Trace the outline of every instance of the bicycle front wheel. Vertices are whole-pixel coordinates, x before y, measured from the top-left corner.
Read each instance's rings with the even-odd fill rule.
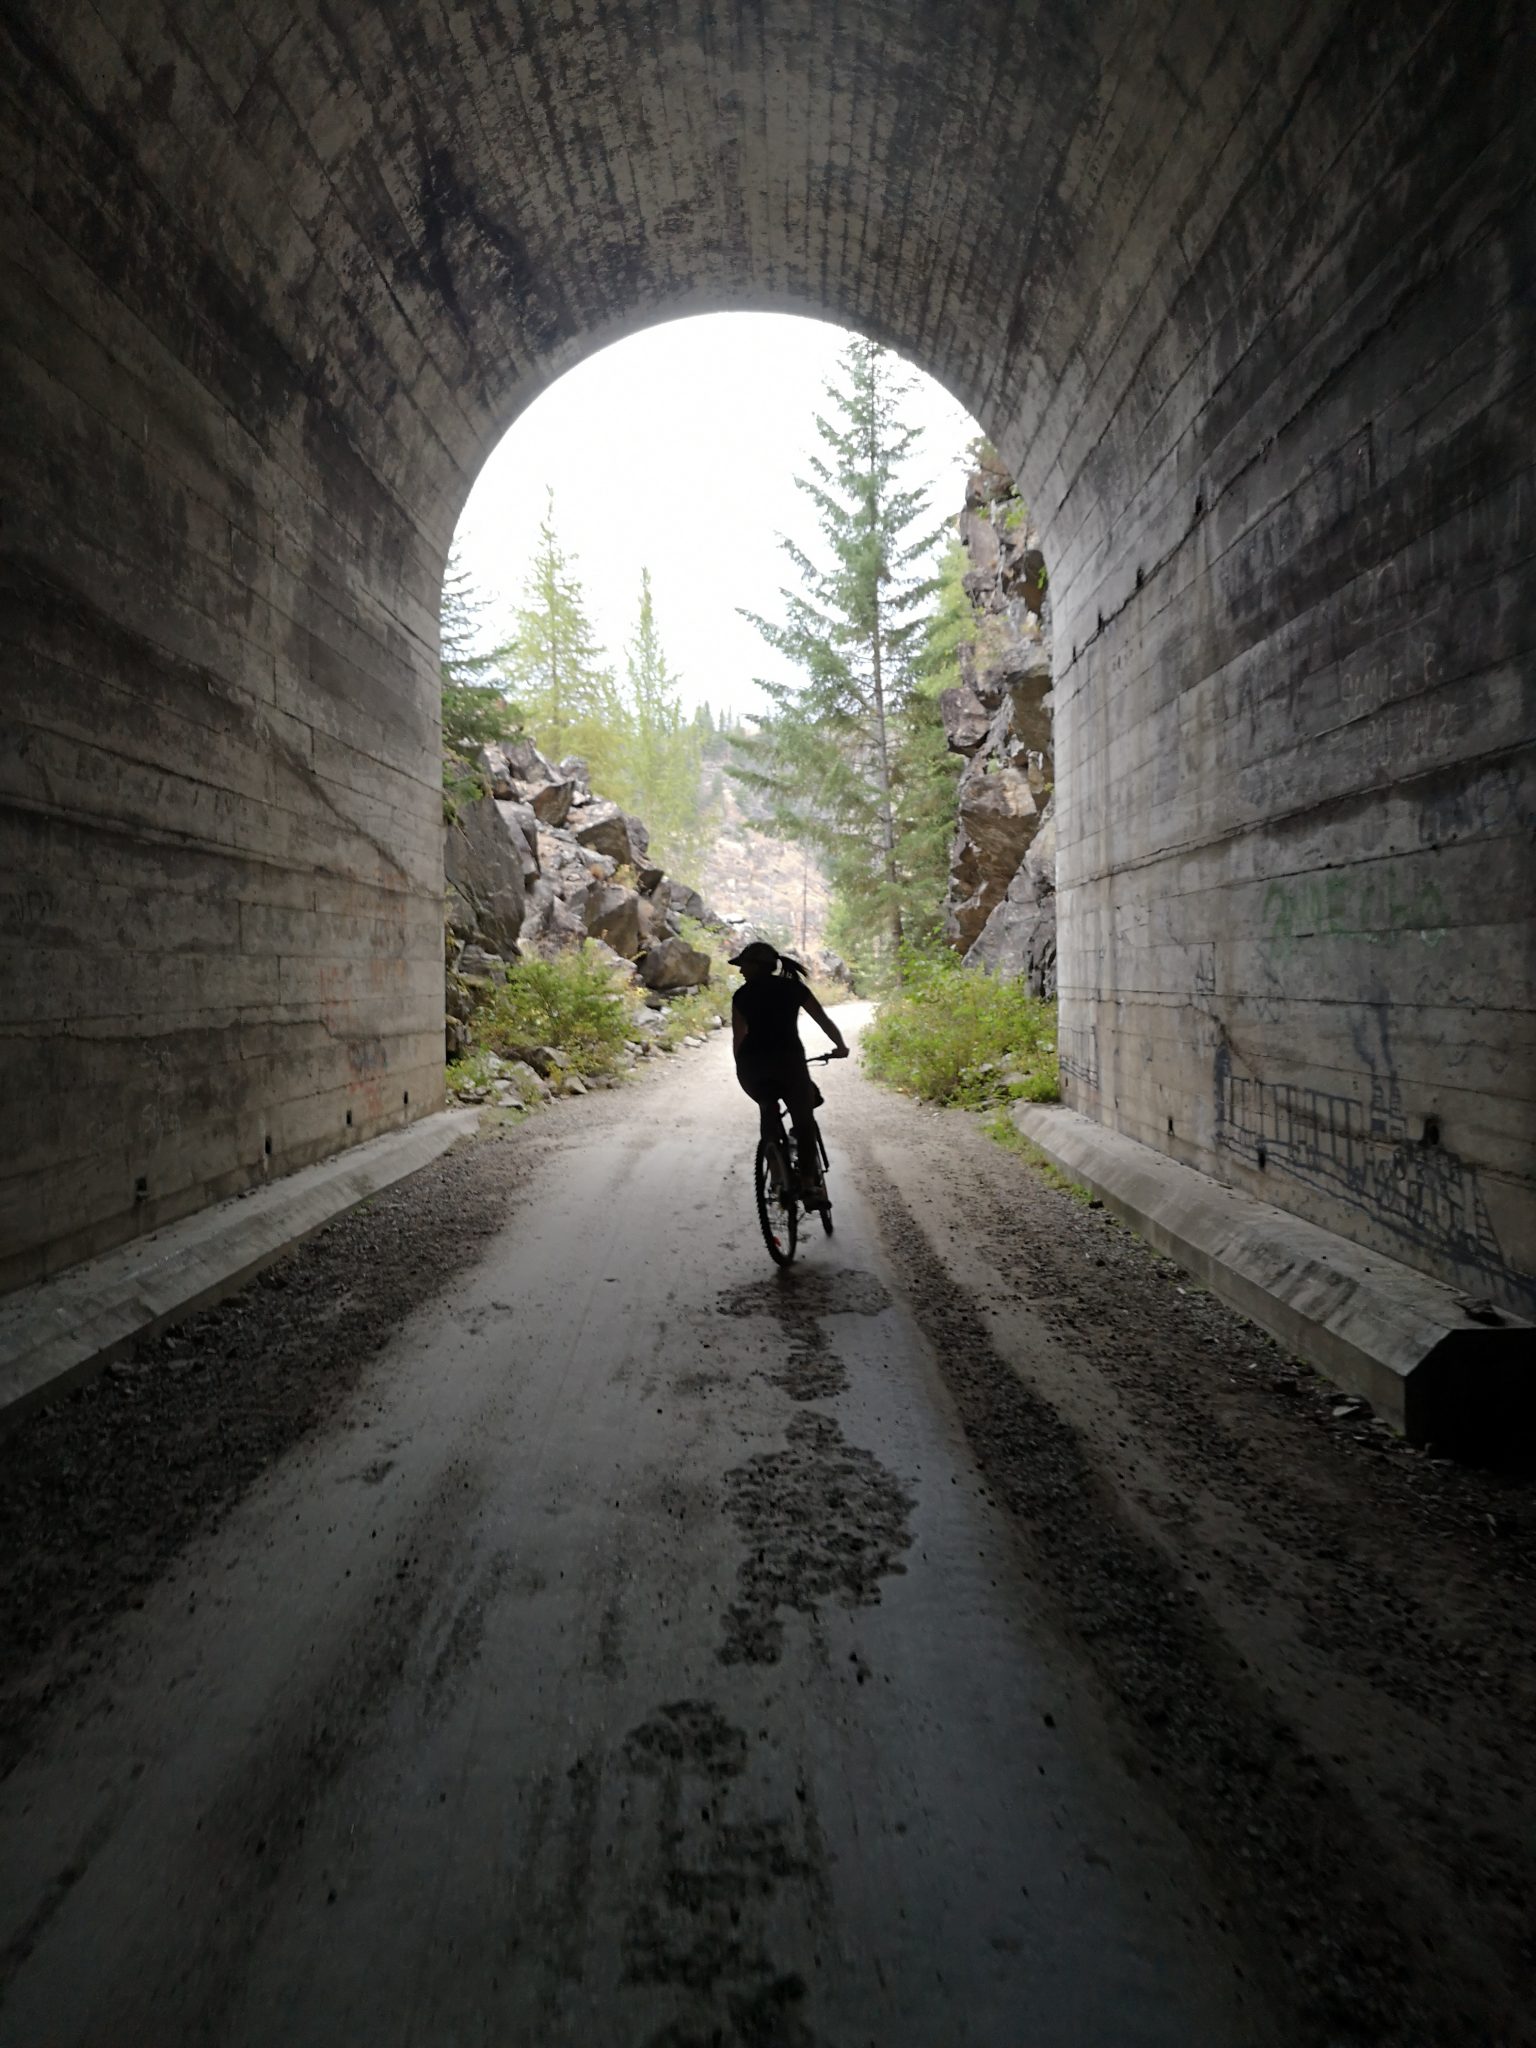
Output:
[[[765,1244],[776,1265],[787,1266],[795,1255],[798,1228],[797,1207],[792,1195],[780,1195],[773,1170],[774,1162],[767,1140],[759,1140],[755,1163],[755,1188],[757,1212]],[[787,1165],[780,1164],[780,1185],[788,1186]]]

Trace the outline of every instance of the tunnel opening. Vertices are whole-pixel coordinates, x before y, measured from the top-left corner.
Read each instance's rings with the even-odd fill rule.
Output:
[[[825,8],[719,9],[696,37],[657,36],[638,12],[520,26],[488,4],[459,38],[419,13],[292,9],[219,24],[174,0],[152,19],[114,25],[25,6],[9,14],[11,211],[8,617],[6,1139],[0,1284],[15,1286],[441,1103],[435,655],[437,598],[452,528],[486,450],[539,389],[605,340],[671,313],[729,307],[816,308],[906,352],[984,423],[1050,537],[1057,638],[1061,1049],[1073,1105],[1092,1123],[1231,1182],[1437,1281],[1529,1314],[1533,1201],[1528,1090],[1530,739],[1519,678],[1530,647],[1529,357],[1519,346],[1520,228],[1530,201],[1512,7],[1485,9],[1444,64],[1427,6],[1369,26],[1342,4],[1238,26],[1222,11],[1057,14],[1021,39],[983,7],[938,23],[889,7],[860,20],[834,79]]]
[[[735,314],[669,323],[596,354],[541,396],[489,457],[457,525],[441,623],[450,941],[450,1056],[474,1040],[461,967],[483,996],[505,989],[506,955],[556,956],[584,940],[633,963],[645,984],[655,911],[677,938],[677,907],[721,937],[762,938],[797,953],[832,986],[878,995],[900,972],[886,920],[895,913],[902,946],[1022,978],[1043,997],[1055,996],[1049,607],[1040,537],[1016,487],[974,421],[930,380],[824,322]],[[854,379],[868,372],[868,450],[848,439]],[[643,859],[611,820],[611,847],[595,822],[605,802],[618,803]],[[888,571],[862,567],[865,541],[890,559]],[[490,1078],[473,1059],[465,1075],[479,1097]],[[1020,871],[1037,837],[1034,887]],[[485,865],[500,835],[498,880]]]

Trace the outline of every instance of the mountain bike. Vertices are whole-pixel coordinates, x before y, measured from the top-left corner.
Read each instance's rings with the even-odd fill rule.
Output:
[[[792,1143],[784,1128],[782,1103],[775,1102],[772,1113],[773,1135],[759,1137],[754,1172],[757,1213],[766,1246],[775,1263],[785,1267],[793,1261],[798,1243],[800,1213],[810,1211],[798,1195]],[[814,1131],[824,1190],[829,1158],[818,1126]],[[823,1231],[830,1236],[833,1230],[830,1198],[818,1205]],[[806,1064],[827,1064],[834,1055],[826,1054],[811,1057]]]

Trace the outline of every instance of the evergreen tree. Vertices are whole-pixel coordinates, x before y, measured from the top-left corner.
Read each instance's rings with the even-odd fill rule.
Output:
[[[738,735],[736,778],[760,794],[767,828],[815,847],[826,859],[833,891],[852,920],[882,928],[893,961],[903,937],[903,830],[896,782],[901,731],[918,687],[925,610],[934,586],[926,567],[941,530],[925,527],[926,497],[903,483],[904,464],[920,431],[902,422],[899,409],[911,386],[885,348],[854,338],[840,359],[841,382],[828,388],[832,414],[815,422],[826,453],[812,458],[810,476],[796,479],[815,509],[824,557],[818,561],[792,539],[782,543],[799,577],[799,588],[783,591],[786,617],[780,624],[746,613],[767,641],[802,673],[797,684],[759,680],[772,708],[755,735]]]
[[[509,736],[518,730],[518,715],[501,691],[498,653],[480,651],[486,603],[478,594],[455,541],[449,555],[440,605],[440,666],[442,697],[442,730],[445,747],[455,753],[470,752],[489,741]]]
[[[691,870],[710,830],[700,805],[701,727],[684,715],[657,631],[649,569],[643,569],[638,624],[626,651],[627,692],[622,707],[622,726],[615,752],[615,797],[649,826],[654,851],[675,873]]]
[[[559,545],[554,524],[554,494],[550,489],[537,547],[514,623],[513,638],[500,653],[526,725],[542,751],[554,760],[576,753],[587,759],[596,788],[606,788],[614,770],[622,717],[613,682],[587,616],[583,590],[572,560]]]

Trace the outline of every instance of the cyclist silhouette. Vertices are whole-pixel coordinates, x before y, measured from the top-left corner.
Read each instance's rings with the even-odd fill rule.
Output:
[[[732,1000],[733,1041],[738,1083],[759,1106],[762,1134],[770,1142],[777,1136],[775,1106],[781,1098],[788,1109],[794,1129],[800,1198],[813,1208],[823,1199],[813,1112],[824,1100],[811,1078],[798,1030],[798,1014],[804,1009],[833,1043],[833,1057],[847,1057],[850,1051],[840,1031],[804,982],[805,968],[764,941],[752,941],[730,960],[745,977]]]

